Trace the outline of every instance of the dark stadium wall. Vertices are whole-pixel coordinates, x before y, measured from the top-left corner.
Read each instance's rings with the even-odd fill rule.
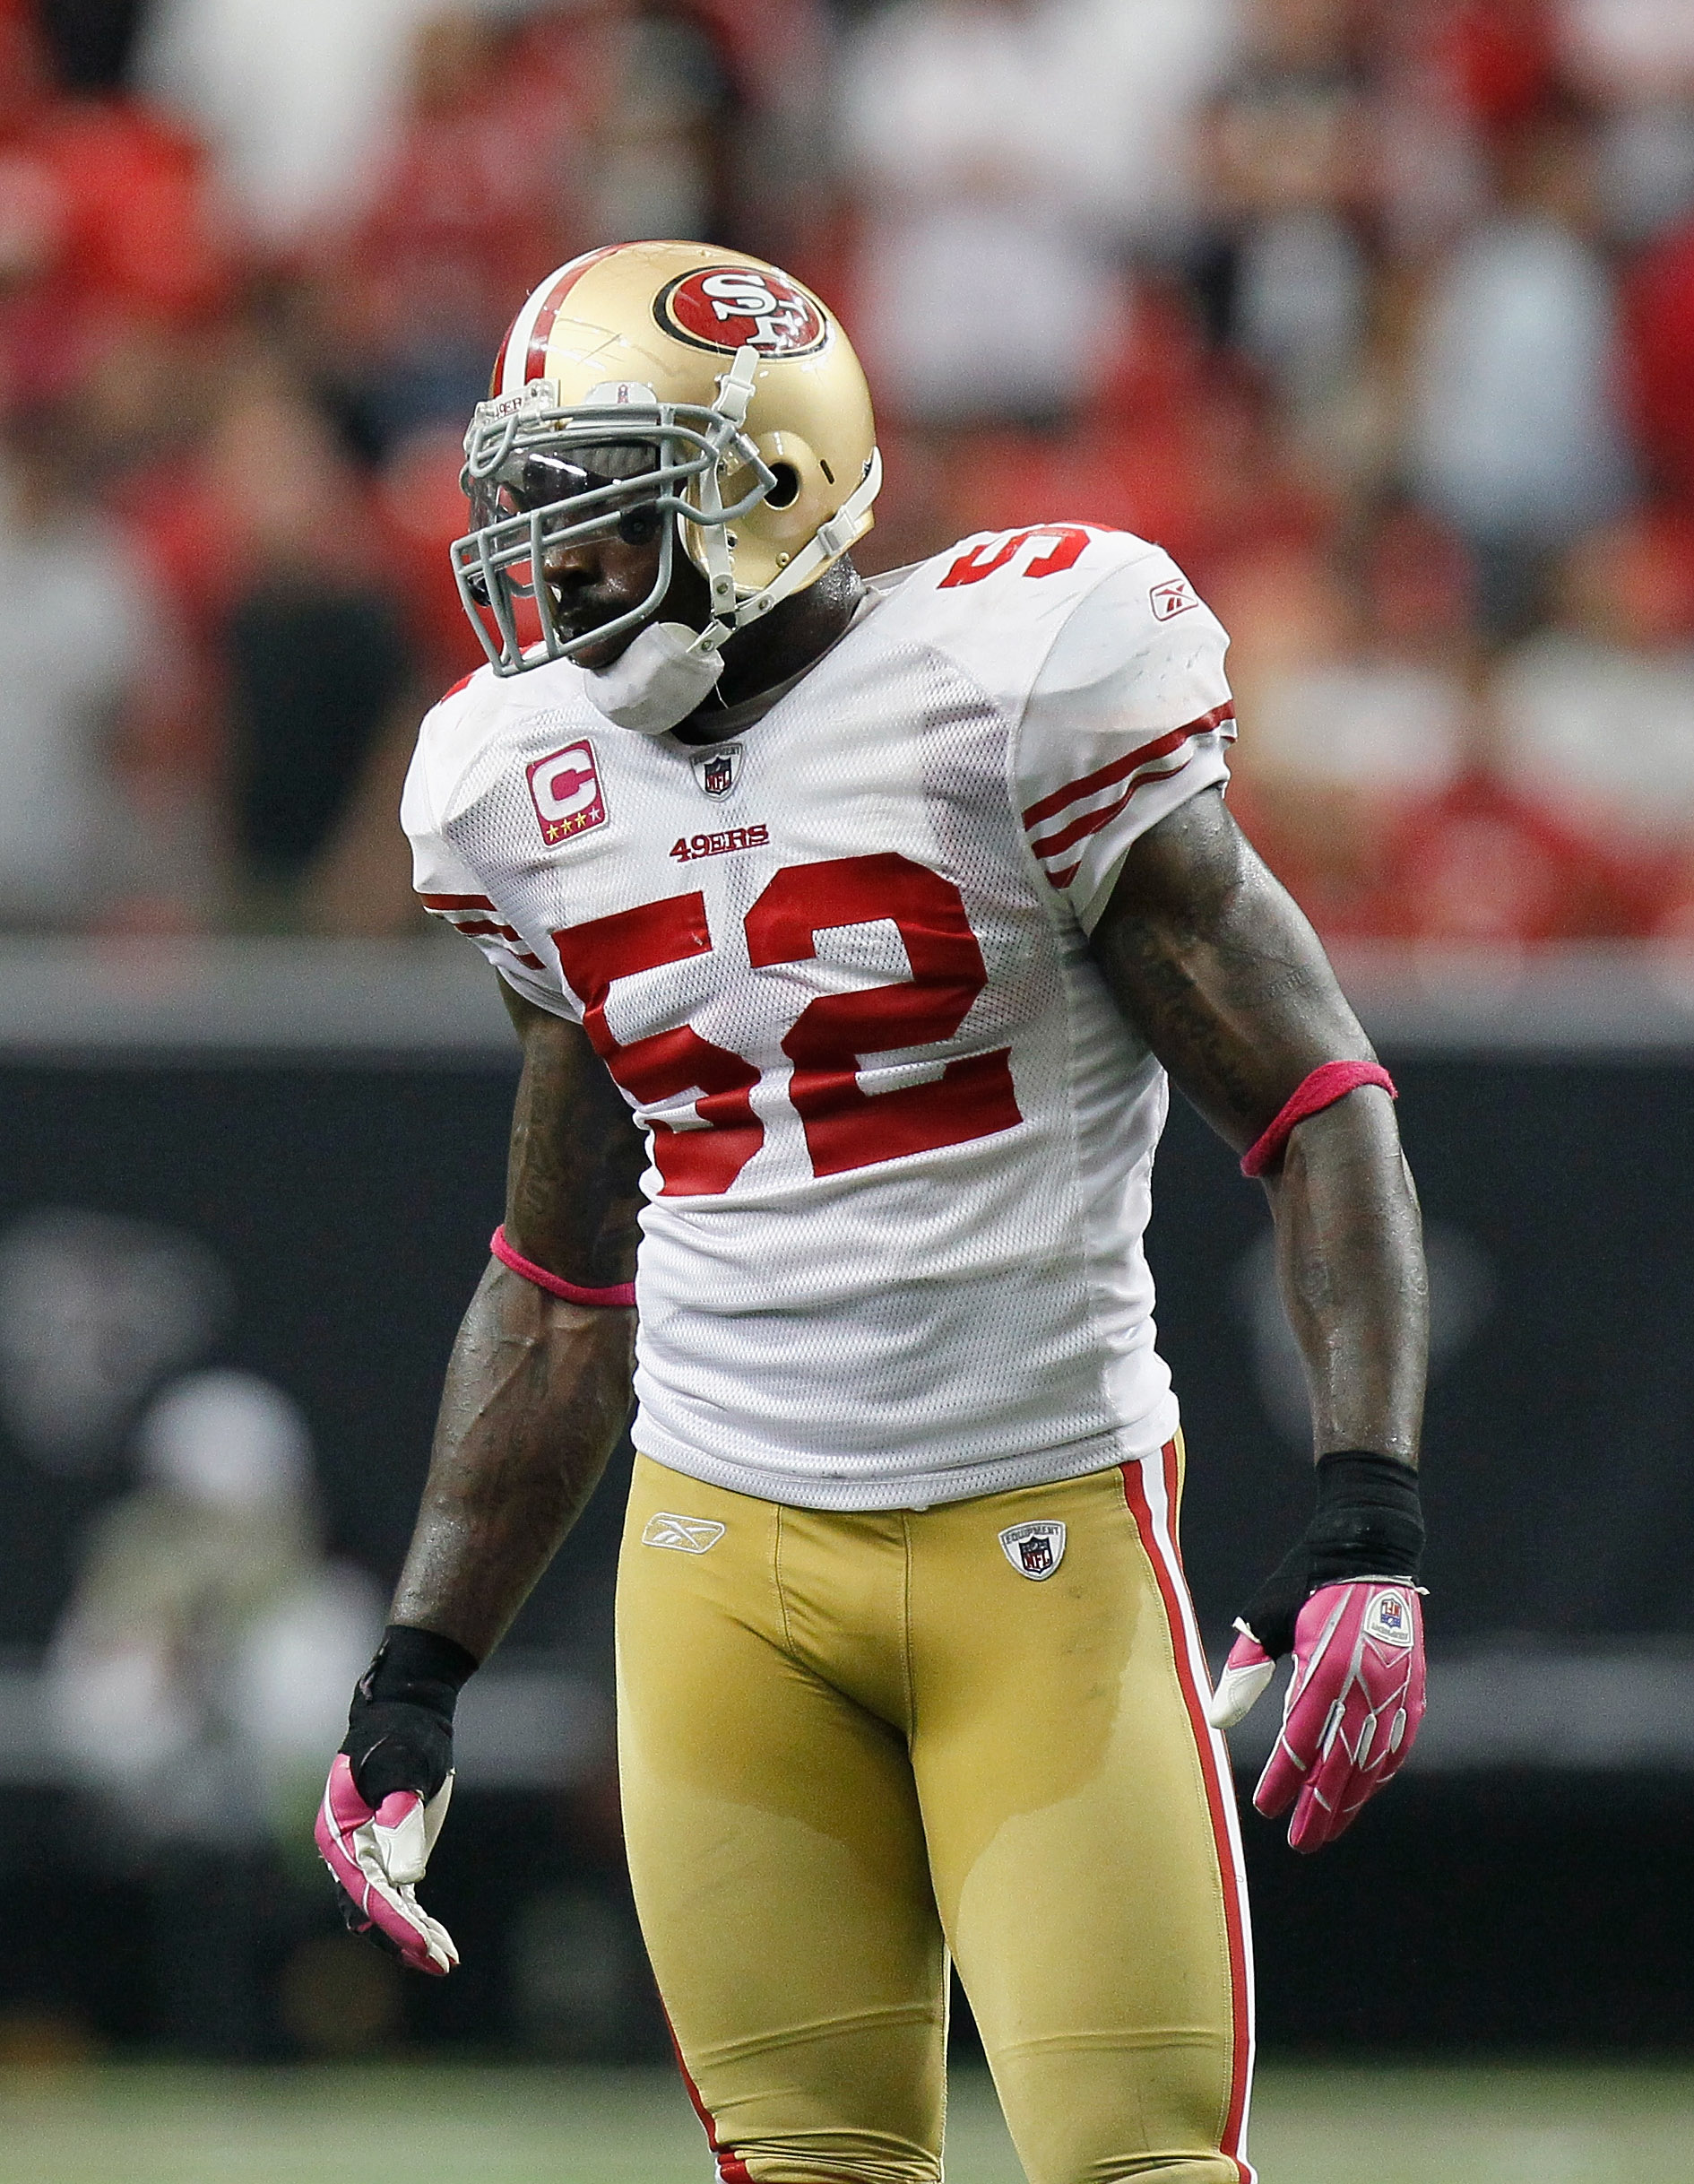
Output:
[[[1546,1642],[1694,1634],[1694,1504],[1684,1488],[1694,1443],[1694,1144],[1688,1071],[1676,1065],[1492,1063],[1456,1059],[1397,1065],[1403,1126],[1431,1236],[1437,1350],[1426,1439],[1431,1644],[1439,1652],[1522,1633]],[[159,1223],[208,1244],[229,1270],[237,1305],[219,1356],[273,1377],[303,1405],[314,1431],[334,1546],[388,1577],[404,1547],[447,1348],[500,1208],[510,1074],[505,1069],[225,1064],[0,1070],[8,1152],[0,1181],[0,1229],[44,1207],[97,1209]],[[1262,1196],[1179,1100],[1159,1157],[1150,1248],[1160,1285],[1160,1334],[1182,1402],[1189,1458],[1185,1527],[1188,1571],[1214,1642],[1259,1573],[1266,1541],[1295,1533],[1309,1497],[1297,1390],[1276,1314]],[[0,1431],[0,1487],[13,1515],[1,1553],[0,1645],[42,1643],[64,1592],[66,1544],[88,1510],[123,1479],[123,1452],[72,1480],[42,1475]]]
[[[1681,1874],[1694,1810],[1694,1720],[1669,1702],[1632,1745],[1631,1692],[1690,1690],[1694,1499],[1685,1490],[1694,1426],[1691,1073],[1678,1062],[1497,1062],[1451,1055],[1396,1063],[1403,1124],[1434,1243],[1438,1359],[1428,1426],[1431,1688],[1428,1750],[1345,1842],[1314,1861],[1292,1859],[1274,1827],[1246,1816],[1272,2045],[1694,2042],[1694,1935]],[[44,1208],[114,1213],[194,1238],[223,1264],[235,1307],[209,1359],[261,1372],[297,1399],[311,1425],[331,1546],[389,1582],[409,1532],[445,1353],[499,1209],[511,1071],[501,1065],[133,1059],[113,1066],[12,1062],[0,1070],[8,1153],[0,1179],[0,1244]],[[1263,1198],[1179,1101],[1160,1157],[1152,1248],[1189,1446],[1186,1560],[1214,1651],[1273,1546],[1295,1535],[1309,1499],[1297,1389],[1272,1305]],[[431,1882],[477,1972],[405,1998],[415,2035],[645,2053],[658,2036],[631,1938],[610,1807],[469,1779]],[[114,1881],[30,1945],[43,1903],[69,1894],[51,1867],[62,1784],[16,1781],[0,1837],[0,1917],[19,1941],[0,1977],[0,2009],[31,1999],[32,1982],[74,1993],[108,2037],[201,2044],[195,2024],[246,2052],[288,2051],[268,2005],[161,1998],[159,1958],[110,1961]],[[0,1660],[26,1677],[64,1602],[82,1526],[130,1478],[124,1425],[81,1469],[54,1471],[0,1429]],[[515,1655],[605,1684],[618,1507],[609,1485],[515,1633]],[[516,1972],[558,1924],[618,1958],[617,1997],[572,2031],[569,1997],[548,2017]],[[478,1835],[496,1824],[529,1848],[519,1900],[489,1889]],[[247,1933],[229,1961],[273,1966],[281,1943]],[[124,1882],[157,1924],[171,1882]],[[1576,1730],[1556,1688],[1589,1710]]]

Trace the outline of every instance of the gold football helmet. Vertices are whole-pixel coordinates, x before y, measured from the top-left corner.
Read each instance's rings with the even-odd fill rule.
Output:
[[[865,377],[844,333],[825,306],[798,282],[759,259],[696,243],[644,241],[592,251],[559,268],[532,292],[511,326],[496,363],[489,398],[478,406],[464,441],[472,528],[450,550],[462,596],[497,675],[514,674],[643,625],[670,589],[677,538],[708,581],[713,620],[700,641],[708,650],[814,581],[869,528],[881,472]],[[661,541],[658,572],[647,599],[617,620],[573,633],[545,576],[549,553],[583,540],[610,535]]]

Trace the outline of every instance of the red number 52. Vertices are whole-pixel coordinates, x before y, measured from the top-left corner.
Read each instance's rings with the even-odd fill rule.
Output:
[[[1007,533],[996,540],[990,540],[957,557],[939,583],[938,590],[980,583],[1011,563],[1033,542],[1047,542],[1047,550],[1029,557],[1021,572],[1024,577],[1037,578],[1062,572],[1074,567],[1094,534],[1091,527],[1068,524],[1040,524]]]
[[[911,979],[858,992],[815,996],[782,1043],[794,1066],[788,1094],[801,1120],[814,1174],[829,1175],[992,1134],[1020,1122],[1007,1048],[954,1060],[931,1081],[868,1094],[858,1082],[862,1055],[933,1044],[953,1036],[987,982],[983,959],[957,887],[944,877],[895,852],[785,868],[775,874],[747,914],[744,928],[755,970],[813,959],[818,931],[884,919],[898,928],[911,964]],[[703,895],[696,890],[560,931],[553,936],[566,975],[584,1005],[584,1029],[619,1086],[644,1105],[693,1090],[699,1127],[681,1130],[656,1122],[653,1147],[666,1195],[724,1192],[763,1143],[764,1129],[749,1097],[760,1073],[746,1058],[702,1038],[688,1024],[623,1044],[610,1033],[604,1012],[617,979],[713,951]]]

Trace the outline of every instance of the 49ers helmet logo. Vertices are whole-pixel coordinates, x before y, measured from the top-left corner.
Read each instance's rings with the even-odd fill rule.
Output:
[[[694,345],[729,353],[748,346],[765,355],[784,357],[811,352],[825,345],[829,329],[821,310],[794,284],[775,272],[744,266],[727,265],[700,269],[670,283],[654,302],[654,314],[661,327]]]

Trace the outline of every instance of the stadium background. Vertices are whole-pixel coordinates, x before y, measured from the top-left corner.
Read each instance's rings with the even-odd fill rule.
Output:
[[[431,1880],[466,1967],[428,1987],[338,1935],[305,1834],[326,1753],[405,1540],[442,1361],[498,1205],[510,1039],[473,951],[420,929],[392,813],[421,707],[479,658],[446,576],[462,422],[514,304],[553,264],[613,236],[697,234],[777,258],[842,310],[873,374],[889,478],[865,564],[895,567],[972,530],[1064,516],[1129,526],[1166,542],[1231,627],[1242,730],[1234,805],[1321,928],[1403,1088],[1402,1121],[1430,1223],[1438,1347],[1429,1435],[1433,1708],[1415,1761],[1345,1843],[1309,1865],[1248,1821],[1258,1911],[1267,2180],[1692,2178],[1694,1768],[1694,16],[1683,0],[0,0],[0,2177],[365,2175],[397,2146],[420,2179],[697,2174],[625,1892],[609,1755],[607,1625],[617,1506],[609,1486],[465,1705],[459,1801]],[[1261,1200],[1183,1110],[1162,1153],[1154,1254],[1193,1455],[1187,1556],[1211,1642],[1304,1505],[1299,1380],[1273,1298]],[[962,2028],[957,2175],[1011,2177]]]

